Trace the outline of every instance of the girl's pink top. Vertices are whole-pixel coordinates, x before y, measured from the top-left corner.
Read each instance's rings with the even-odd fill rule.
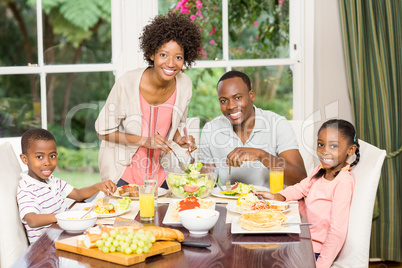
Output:
[[[354,186],[354,179],[349,171],[340,171],[338,175],[331,181],[327,180],[323,177],[316,179],[311,178],[316,174],[320,167],[316,167],[309,176],[297,184],[289,187],[279,192],[282,195],[288,200],[298,200],[305,197],[307,220],[313,224],[310,229],[314,253],[320,253],[316,264],[318,268],[326,267],[330,267],[336,257],[340,251],[345,241],[347,233],[349,214]]]
[[[173,109],[176,98],[177,91],[175,90],[171,97],[163,104],[156,106],[150,105],[143,97],[140,92],[140,101],[142,114],[142,129],[141,136],[148,137],[155,136],[158,131],[161,136],[166,137],[171,126]],[[127,166],[122,176],[123,180],[131,184],[143,185],[143,178],[144,174],[149,173],[158,174],[158,186],[161,186],[166,177],[163,169],[160,164],[160,157],[161,151],[156,149],[149,149],[145,147],[140,147],[132,158],[131,164]]]

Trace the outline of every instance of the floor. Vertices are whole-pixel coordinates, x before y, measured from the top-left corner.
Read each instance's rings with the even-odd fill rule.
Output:
[[[387,267],[394,268],[402,268],[402,263],[397,262],[381,261],[379,262],[370,262],[369,264],[369,268],[389,268]]]

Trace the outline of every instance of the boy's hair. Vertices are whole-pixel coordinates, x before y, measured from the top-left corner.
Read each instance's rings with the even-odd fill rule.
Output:
[[[241,78],[246,85],[249,91],[251,90],[251,82],[249,77],[245,73],[238,71],[228,71],[230,72],[226,72],[219,80],[217,84],[218,84],[222,81],[224,81],[224,80],[238,77]]]
[[[44,129],[40,128],[37,128],[26,131],[21,138],[21,144],[22,154],[26,154],[27,151],[32,142],[39,140],[51,141],[52,140],[56,142],[55,138],[52,133]]]
[[[201,31],[199,26],[187,16],[177,12],[175,13],[171,11],[166,15],[158,15],[147,25],[143,28],[143,32],[139,39],[140,39],[140,47],[143,52],[144,59],[145,59],[151,67],[154,63],[151,58],[158,50],[163,45],[171,41],[175,41],[181,46],[184,51],[184,67],[191,68],[191,66],[199,56],[201,51],[202,39]]]
[[[332,119],[327,121],[322,125],[318,131],[318,135],[323,129],[330,127],[337,129],[342,136],[348,141],[348,145],[352,146],[351,145],[355,144],[357,147],[355,153],[356,157],[354,161],[350,164],[350,168],[351,167],[355,166],[359,162],[360,156],[358,139],[356,131],[354,126],[349,122],[345,120],[339,119]],[[318,178],[322,176],[325,172],[325,170],[324,169],[320,169],[314,176],[314,178]],[[336,176],[338,173],[334,175]]]

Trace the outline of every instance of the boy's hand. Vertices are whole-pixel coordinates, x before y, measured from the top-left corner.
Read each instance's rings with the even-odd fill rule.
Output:
[[[117,189],[117,185],[110,180],[106,180],[108,181],[101,182],[99,186],[99,190],[105,193],[106,195],[111,196],[112,196]]]

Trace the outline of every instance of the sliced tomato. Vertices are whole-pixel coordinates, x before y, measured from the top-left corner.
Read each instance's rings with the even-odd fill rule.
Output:
[[[116,212],[115,209],[111,209],[110,212],[111,213],[115,213]]]
[[[199,187],[195,185],[184,185],[184,190],[187,192],[192,193],[197,191]]]
[[[238,187],[239,183],[236,183],[235,185],[231,187],[231,189],[232,191]]]

